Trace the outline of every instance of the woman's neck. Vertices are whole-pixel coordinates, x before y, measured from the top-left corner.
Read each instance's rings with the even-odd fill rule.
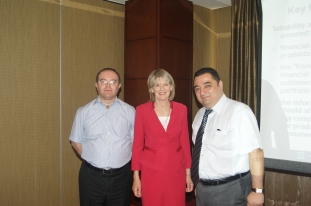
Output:
[[[158,117],[159,116],[169,116],[171,111],[170,105],[170,101],[155,101],[154,104],[154,109]]]

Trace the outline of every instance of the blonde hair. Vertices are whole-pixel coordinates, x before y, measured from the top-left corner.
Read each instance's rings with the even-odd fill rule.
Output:
[[[173,100],[173,99],[175,95],[175,85],[174,81],[172,77],[168,72],[163,69],[158,69],[151,72],[148,78],[147,83],[150,99],[153,103],[155,101],[155,97],[153,92],[152,94],[152,89],[157,83],[158,78],[163,78],[168,84],[172,86],[172,89],[169,95],[169,100]]]

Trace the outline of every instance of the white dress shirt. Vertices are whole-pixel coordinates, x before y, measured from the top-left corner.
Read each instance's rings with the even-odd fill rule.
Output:
[[[249,170],[249,157],[248,153],[257,148],[262,148],[257,121],[251,109],[246,104],[229,99],[224,94],[213,108],[213,112],[209,114],[202,141],[202,146],[199,165],[199,175],[200,179],[220,179],[235,175],[236,174],[245,172]],[[192,139],[194,143],[206,108],[202,107],[196,115],[192,125],[193,130]]]

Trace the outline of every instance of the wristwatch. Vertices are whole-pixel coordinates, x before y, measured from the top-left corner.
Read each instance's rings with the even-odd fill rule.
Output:
[[[252,191],[256,193],[263,193],[264,191],[264,189],[260,188],[251,188],[251,192]]]

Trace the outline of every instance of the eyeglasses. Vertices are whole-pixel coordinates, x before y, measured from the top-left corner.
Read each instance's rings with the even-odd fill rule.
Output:
[[[115,80],[109,80],[111,81],[104,80],[100,80],[99,83],[103,85],[108,85],[108,84],[112,86],[116,85],[117,83],[117,81]]]

